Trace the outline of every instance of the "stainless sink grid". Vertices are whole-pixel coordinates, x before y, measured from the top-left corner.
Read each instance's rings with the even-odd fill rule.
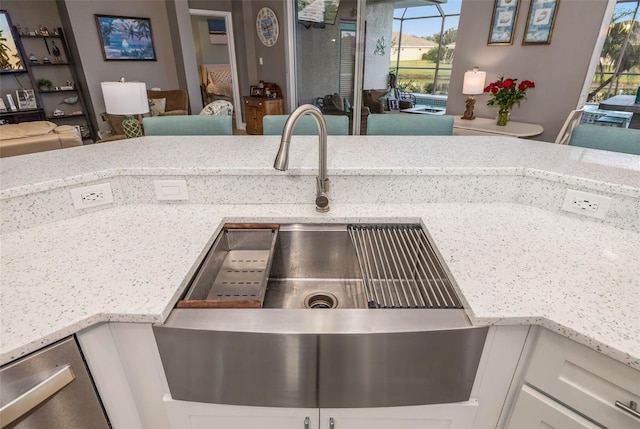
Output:
[[[446,273],[427,237],[420,225],[405,224],[395,225],[365,225],[359,224],[346,227],[354,245],[364,280],[366,297],[370,308],[421,308],[462,309],[462,305],[454,290]]]

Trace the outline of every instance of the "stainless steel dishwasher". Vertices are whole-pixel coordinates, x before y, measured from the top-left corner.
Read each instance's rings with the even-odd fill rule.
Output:
[[[103,429],[110,427],[78,347],[73,337],[68,338],[6,365],[0,368],[0,428],[24,429],[28,428]]]

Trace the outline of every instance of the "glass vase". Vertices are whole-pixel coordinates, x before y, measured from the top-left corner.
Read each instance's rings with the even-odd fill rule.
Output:
[[[508,122],[509,118],[510,110],[507,108],[500,108],[498,113],[497,120],[497,125],[500,126],[506,126]]]

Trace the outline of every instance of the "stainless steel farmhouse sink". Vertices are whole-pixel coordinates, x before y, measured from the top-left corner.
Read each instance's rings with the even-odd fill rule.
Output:
[[[224,404],[287,407],[372,407],[414,405],[464,401],[469,399],[487,332],[487,327],[472,327],[455,292],[452,281],[423,228],[415,223],[390,224],[276,224],[226,225],[216,239],[191,282],[185,295],[164,323],[153,328],[172,397],[176,399]]]

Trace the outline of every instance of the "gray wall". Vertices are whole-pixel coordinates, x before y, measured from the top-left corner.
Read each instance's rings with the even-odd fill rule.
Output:
[[[115,81],[123,77],[128,81],[136,81],[145,82],[148,88],[157,87],[164,89],[175,89],[179,86],[170,34],[167,30],[168,20],[166,8],[158,1],[150,0],[111,0],[107,1],[93,0],[84,0],[80,1],[66,0],[65,5],[77,44],[78,56],[84,70],[95,113],[99,119],[99,114],[105,110],[100,83],[104,81]],[[102,56],[101,47],[94,14],[100,14],[150,18],[153,38],[157,61],[105,61]],[[102,129],[107,129],[106,123],[99,121],[98,126]]]
[[[476,66],[487,72],[487,82],[495,81],[499,75],[535,81],[536,88],[528,91],[527,99],[522,102],[520,107],[515,107],[511,116],[512,120],[542,124],[546,131],[535,139],[553,142],[570,111],[576,108],[586,75],[607,4],[607,0],[561,0],[550,45],[523,46],[522,42],[530,1],[521,0],[516,26],[514,43],[510,46],[486,46],[493,9],[494,0],[463,0],[446,113],[460,115],[464,112],[466,96],[462,95],[462,84],[464,72]],[[487,106],[488,95],[478,95],[476,99],[475,116],[494,118],[497,113],[497,107]]]

